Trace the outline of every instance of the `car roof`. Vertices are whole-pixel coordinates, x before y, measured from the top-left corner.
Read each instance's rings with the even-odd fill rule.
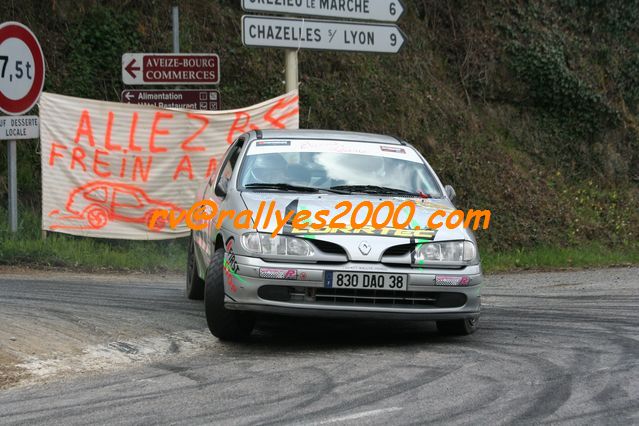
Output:
[[[250,132],[250,139],[305,139],[328,140],[350,141],[359,142],[381,143],[395,145],[405,145],[405,142],[395,137],[391,136],[377,134],[330,130],[310,129],[290,129],[274,130],[270,129],[268,130],[260,130]]]

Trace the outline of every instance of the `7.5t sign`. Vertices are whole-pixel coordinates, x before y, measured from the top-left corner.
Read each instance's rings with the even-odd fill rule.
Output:
[[[18,115],[30,110],[37,101],[43,88],[44,82],[45,65],[42,50],[35,36],[26,26],[16,22],[7,22],[0,25],[0,110],[10,115]]]

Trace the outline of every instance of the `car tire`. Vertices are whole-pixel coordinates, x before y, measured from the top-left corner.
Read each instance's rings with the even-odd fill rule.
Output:
[[[479,318],[472,319],[445,320],[436,322],[437,328],[440,334],[449,335],[453,335],[460,336],[473,334],[477,330],[478,326]]]
[[[205,289],[204,298],[206,318],[209,330],[213,335],[221,340],[236,341],[244,339],[249,336],[253,329],[255,321],[254,315],[248,312],[229,310],[225,308],[224,303],[225,294],[224,283],[224,273],[223,266],[225,253],[224,248],[217,248],[207,270],[205,282]]]
[[[192,236],[191,236],[188,249],[187,260],[186,285],[186,298],[193,300],[204,300],[205,281],[199,277],[195,252],[195,244]]]

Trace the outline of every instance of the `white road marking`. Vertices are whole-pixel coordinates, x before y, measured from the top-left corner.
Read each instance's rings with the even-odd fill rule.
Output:
[[[327,424],[346,421],[354,420],[385,413],[397,411],[402,409],[402,407],[388,407],[390,408],[379,409],[366,411],[338,417],[330,418],[321,422],[316,424]]]

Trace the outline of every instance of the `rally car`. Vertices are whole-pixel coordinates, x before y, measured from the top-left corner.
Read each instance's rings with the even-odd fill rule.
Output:
[[[198,191],[197,200],[210,200],[218,207],[217,212],[250,210],[250,223],[214,218],[202,229],[193,231],[189,247],[186,293],[190,299],[204,299],[207,323],[212,334],[221,339],[234,340],[249,336],[254,326],[256,313],[334,317],[422,320],[434,320],[441,333],[463,335],[472,334],[478,326],[482,273],[476,241],[472,232],[463,226],[434,229],[427,226],[429,215],[438,210],[453,211],[454,188],[442,184],[423,156],[407,142],[390,136],[336,131],[302,130],[259,130],[243,134],[227,149],[217,174],[211,177]],[[304,225],[292,223],[292,217],[278,230],[272,206],[282,217],[291,212],[309,211]]]

